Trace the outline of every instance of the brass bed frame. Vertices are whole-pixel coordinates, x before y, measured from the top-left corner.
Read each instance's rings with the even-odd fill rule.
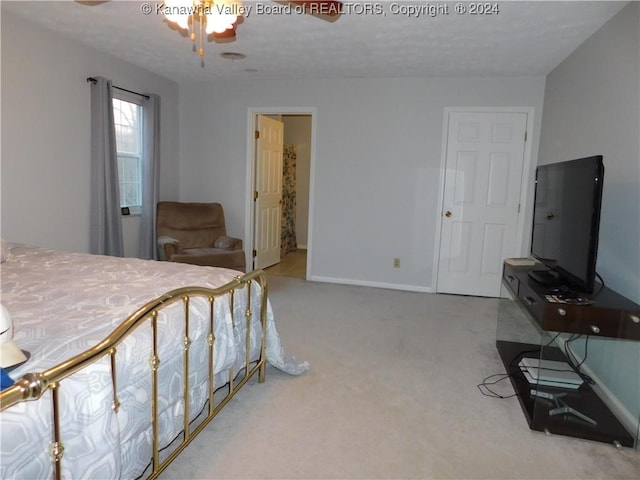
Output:
[[[246,382],[258,372],[259,384],[265,381],[266,361],[265,351],[266,343],[267,282],[265,273],[259,269],[238,277],[224,285],[214,289],[196,286],[179,288],[166,293],[150,301],[133,313],[108,336],[95,346],[45,371],[25,374],[10,387],[0,393],[0,412],[5,410],[20,402],[39,400],[47,391],[51,391],[52,413],[52,440],[48,449],[51,455],[56,479],[61,479],[64,444],[60,434],[60,408],[58,390],[63,380],[93,362],[106,356],[110,356],[111,376],[114,395],[112,407],[117,414],[120,404],[118,397],[116,373],[117,347],[131,332],[146,322],[151,322],[152,350],[149,361],[151,368],[151,406],[150,419],[152,426],[152,470],[147,479],[157,478],[169,465],[212,420]],[[183,347],[183,374],[184,426],[181,434],[171,445],[172,451],[164,459],[160,458],[158,407],[158,368],[161,360],[158,355],[158,335],[157,316],[162,309],[182,301],[184,308],[185,337],[181,340]],[[214,403],[214,339],[214,301],[224,295],[229,295],[232,319],[235,311],[235,291],[246,287],[246,303],[244,307],[246,327],[244,368],[235,373],[230,368],[226,392],[222,399]],[[193,297],[204,297],[208,300],[209,328],[207,339],[209,354],[208,377],[208,399],[205,411],[190,422],[189,401],[189,350],[191,342],[189,338],[189,303]],[[251,285],[254,281],[260,286],[262,294],[260,306],[260,322],[262,330],[258,360],[251,361],[250,341],[251,337]]]

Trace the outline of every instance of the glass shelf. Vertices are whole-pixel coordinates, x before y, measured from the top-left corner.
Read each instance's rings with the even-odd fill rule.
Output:
[[[619,332],[624,336],[635,337],[639,331],[633,321],[628,322],[629,312],[634,315],[633,303],[623,303],[624,310],[619,317],[610,312],[602,316],[589,305],[565,307],[545,301],[545,296],[527,275],[529,268],[505,266],[497,323],[496,346],[529,426],[533,430],[609,443],[619,447],[639,448],[640,399],[631,398],[624,404],[612,394],[607,385],[607,379],[615,379],[622,369],[628,375],[640,375],[640,370],[636,367],[625,368],[624,361],[632,363],[640,348],[640,343],[632,338],[613,338],[596,334],[591,327],[601,325],[606,332]],[[575,369],[568,365],[550,370],[524,370],[520,363],[524,357],[536,361],[552,361],[569,362],[579,366],[588,351],[587,359],[578,369],[584,383],[578,386],[557,377]],[[599,361],[598,350],[606,349],[608,362]],[[549,329],[550,325],[567,325],[569,332]],[[558,308],[566,312],[556,320]],[[537,382],[529,373],[539,374]],[[635,405],[630,412],[627,404]],[[608,323],[602,323],[601,318],[606,318]],[[610,310],[612,305],[605,305]],[[575,333],[585,331],[590,333]]]

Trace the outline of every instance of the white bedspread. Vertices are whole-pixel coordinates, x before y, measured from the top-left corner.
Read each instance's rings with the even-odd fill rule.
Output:
[[[182,264],[69,253],[13,244],[8,260],[1,265],[1,301],[13,317],[16,343],[31,354],[30,360],[10,373],[15,380],[27,372],[42,371],[93,346],[142,305],[172,289],[188,286],[218,287],[230,281],[240,273],[231,270]],[[149,329],[145,325],[128,338],[117,350],[117,391],[121,406],[117,415],[112,408],[113,393],[108,357],[62,381],[60,396],[63,407],[61,426],[65,451],[62,464],[64,478],[135,478],[143,472],[151,458],[150,402],[151,382],[149,360],[151,349]],[[0,478],[51,478],[52,459],[43,446],[51,442],[51,401],[24,402],[0,414]],[[182,430],[184,407],[182,400],[182,344],[174,340],[184,338],[184,322],[175,320],[182,317],[183,304],[175,304],[159,316],[160,369],[159,378],[161,445],[166,445]],[[241,305],[246,292],[237,290],[233,323],[228,297],[215,300],[215,354],[216,387],[227,381],[226,370],[244,365],[244,310]],[[191,386],[190,419],[198,415],[207,398],[207,364],[208,305],[202,298],[191,301],[190,340]],[[267,361],[275,367],[294,375],[305,373],[310,365],[298,361],[283,350],[270,304],[267,311]],[[259,333],[260,290],[254,281],[252,293],[252,332]],[[254,360],[258,357],[258,335],[254,335],[250,354]]]

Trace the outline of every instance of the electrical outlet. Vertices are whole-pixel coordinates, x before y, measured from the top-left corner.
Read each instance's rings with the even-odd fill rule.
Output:
[[[397,258],[397,257],[393,259],[393,267],[396,268],[400,268],[400,258]]]

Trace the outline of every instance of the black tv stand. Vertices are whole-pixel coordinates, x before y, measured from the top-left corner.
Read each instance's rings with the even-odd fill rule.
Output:
[[[578,303],[561,295],[550,300],[550,287],[539,283],[531,274],[537,267],[513,266],[505,263],[502,282],[504,289],[499,303],[496,347],[531,430],[594,440],[632,448],[640,448],[636,419],[640,418],[640,411],[629,411],[624,422],[613,409],[615,405],[597,382],[593,384],[586,382],[578,387],[545,382],[535,383],[523,373],[519,363],[523,357],[567,362],[565,336],[559,336],[559,332],[595,337],[604,337],[621,343],[640,341],[640,305],[603,286],[597,293],[575,292],[589,304]],[[611,365],[613,371],[619,366]]]

